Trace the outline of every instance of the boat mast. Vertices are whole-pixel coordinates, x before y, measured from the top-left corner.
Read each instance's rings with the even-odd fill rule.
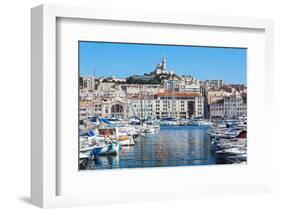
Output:
[[[143,95],[142,90],[142,86],[140,83],[140,89],[141,103],[141,122],[143,125]]]
[[[129,117],[129,106],[128,93],[126,88],[125,92],[126,102],[126,110],[127,114],[126,112],[127,116],[126,114],[127,119],[126,117],[127,120]],[[124,116],[125,118],[125,115]]]
[[[175,95],[174,88],[171,88],[171,97],[172,95],[171,100],[171,107],[172,107],[170,111],[171,111],[172,117],[174,117],[174,113],[175,114],[173,110],[173,106],[174,100]],[[172,77],[173,85],[174,83],[174,75],[170,77]]]

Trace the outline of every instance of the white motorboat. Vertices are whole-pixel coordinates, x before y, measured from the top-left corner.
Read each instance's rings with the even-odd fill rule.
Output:
[[[123,146],[126,146],[135,145],[135,143],[132,136],[119,136],[118,139],[116,139],[119,144]]]
[[[101,144],[105,144],[105,138],[101,136],[96,135],[94,136],[88,137],[86,136],[80,137],[80,153],[82,153],[89,156],[90,153],[95,146],[99,146]]]
[[[98,129],[99,134],[105,136],[105,137],[109,137],[110,139],[115,140],[121,145],[126,146],[131,145],[135,145],[132,135],[128,135],[127,130],[126,132],[126,127],[122,126],[110,126],[111,125],[107,126],[101,127]]]
[[[246,154],[246,150],[242,148],[238,147],[234,147],[236,148],[232,148],[224,149],[216,151],[217,154],[221,153],[224,154],[239,155]]]
[[[173,126],[178,125],[178,120],[175,118],[164,118],[160,120],[160,125],[167,126]]]
[[[84,146],[80,146],[80,150],[79,150],[81,155],[82,154],[88,156],[89,156],[90,153],[94,147],[95,146],[86,145],[82,145]]]
[[[199,126],[211,126],[214,124],[210,121],[206,120],[200,120],[196,121],[196,124]]]

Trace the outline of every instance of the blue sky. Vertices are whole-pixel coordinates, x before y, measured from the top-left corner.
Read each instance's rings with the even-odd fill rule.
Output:
[[[80,48],[80,75],[94,75],[98,77],[105,76],[113,76],[121,78],[125,78],[131,75],[140,75],[153,71],[157,63],[165,56],[167,60],[167,69],[173,69],[179,75],[191,75],[199,80],[216,79],[221,79],[228,83],[239,83],[246,84],[246,75],[247,49],[241,48],[219,48],[207,47],[185,46],[163,45],[132,44],[96,42],[79,42]]]

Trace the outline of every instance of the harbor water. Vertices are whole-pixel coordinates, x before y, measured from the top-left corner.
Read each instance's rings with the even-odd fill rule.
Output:
[[[126,168],[137,168],[156,167],[179,166],[206,165],[217,164],[211,148],[211,141],[207,133],[209,127],[205,126],[161,126],[161,128],[156,134],[148,134],[144,136],[141,136],[134,146],[122,146],[119,154],[117,155],[100,156],[90,161],[84,169],[88,170]]]

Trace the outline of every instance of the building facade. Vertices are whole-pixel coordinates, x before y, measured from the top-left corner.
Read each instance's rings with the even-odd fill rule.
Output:
[[[144,99],[142,99],[139,97],[137,98],[131,98],[129,102],[130,102],[129,107],[129,113],[128,117],[137,117],[141,119],[157,118],[156,117],[156,102],[154,98],[152,97]]]
[[[211,105],[209,105],[210,111],[210,118],[215,119],[219,119],[224,117],[225,116],[224,101],[223,99],[215,101],[209,104]]]
[[[236,118],[242,116],[247,116],[247,100],[246,95],[242,95],[238,94],[240,95],[231,95],[223,98],[223,99],[212,102],[209,106],[210,112],[210,118],[214,119],[221,118]]]
[[[83,76],[79,78],[79,84],[80,88],[94,88],[95,82],[95,78],[92,76]]]
[[[79,109],[80,115],[80,124],[92,117],[113,117],[126,119],[132,117],[137,117],[142,119],[153,118],[159,119],[166,118],[190,119],[195,118],[229,118],[247,115],[247,86],[238,84],[226,84],[221,80],[208,80],[200,82],[190,75],[184,76],[179,76],[167,68],[167,61],[164,57],[162,60],[151,73],[138,76],[140,78],[153,78],[157,76],[158,80],[155,84],[150,82],[138,83],[130,82],[125,79],[119,79],[112,76],[106,78],[104,77],[97,79],[91,76],[84,76],[79,78],[80,94],[80,104]]]
[[[170,92],[165,91],[167,92],[159,93],[155,96],[155,100],[156,118],[158,119],[171,117],[174,118],[196,118],[203,117],[204,109],[203,104],[204,106],[204,101],[203,96],[199,93],[190,93]]]
[[[205,81],[204,82],[204,86],[207,87],[213,87],[218,88],[224,85],[224,81],[222,80],[207,80]]]
[[[225,114],[226,118],[233,118],[241,116],[246,116],[247,114],[247,104],[241,95],[232,95],[230,96],[225,98],[224,101]]]

